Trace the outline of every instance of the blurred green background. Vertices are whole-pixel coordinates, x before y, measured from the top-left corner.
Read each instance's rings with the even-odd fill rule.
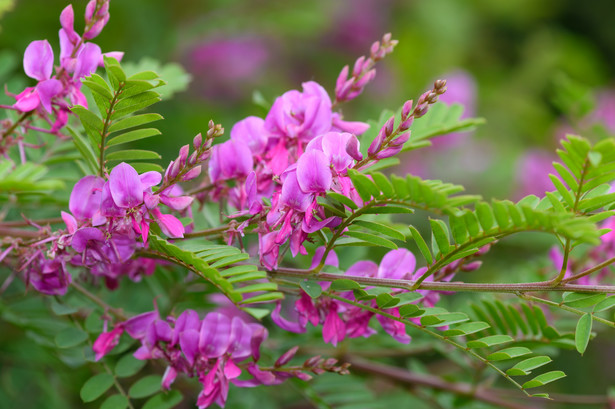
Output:
[[[470,103],[474,115],[484,117],[488,122],[476,131],[436,145],[432,150],[405,155],[397,173],[410,171],[466,185],[470,192],[498,198],[518,198],[521,193],[541,193],[548,189],[538,175],[546,172],[559,140],[568,130],[595,139],[614,133],[615,103],[609,91],[615,77],[615,6],[612,0],[599,0],[584,4],[570,0],[453,1],[361,0],[295,2],[255,0],[113,0],[110,7],[111,19],[103,32],[95,41],[105,51],[125,51],[124,63],[145,64],[143,58],[182,65],[192,78],[188,88],[154,107],[167,119],[157,124],[163,135],[150,139],[149,149],[161,151],[165,164],[176,156],[178,148],[206,129],[211,118],[229,130],[234,123],[248,115],[264,116],[267,111],[253,100],[254,93],[270,104],[276,96],[290,89],[300,89],[302,81],[315,80],[332,92],[339,70],[369,50],[371,43],[390,31],[400,41],[394,53],[378,66],[378,76],[361,97],[342,107],[346,120],[376,119],[384,108],[396,110],[406,99],[417,99],[435,79],[463,71],[472,85],[456,91],[450,83],[449,92]],[[59,13],[68,4],[63,0],[0,0],[0,73],[9,80],[9,91],[18,92],[28,83],[20,64],[24,49],[33,40],[48,38],[58,56]],[[613,371],[601,364],[610,349],[599,341],[592,345],[580,371],[581,358],[574,352],[557,362],[569,376],[558,388],[569,393],[604,393],[605,387],[615,383]],[[50,376],[49,384],[37,384],[29,407],[46,407],[45,396],[52,396],[68,376],[62,373],[60,377]],[[29,358],[57,366],[53,353],[41,351],[30,341],[14,351],[15,362],[25,359],[30,346],[37,353]],[[519,240],[509,242],[506,258],[528,257],[527,265],[536,267],[528,255],[530,243]],[[5,371],[1,384],[25,393],[24,382],[32,373],[26,368],[14,384]],[[81,30],[85,1],[73,1],[77,31]],[[492,257],[492,270],[505,269],[509,259]],[[81,385],[60,387],[67,396],[75,395]],[[251,407],[258,404],[260,391],[248,401],[236,404]],[[22,334],[14,333],[0,344],[13,345]],[[542,244],[533,251],[544,256],[548,245]],[[78,397],[70,402],[80,408]],[[1,401],[0,408],[14,406]]]

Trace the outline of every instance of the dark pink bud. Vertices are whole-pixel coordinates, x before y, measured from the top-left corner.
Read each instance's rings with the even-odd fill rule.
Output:
[[[189,171],[183,176],[182,177],[182,181],[186,181],[191,180],[199,176],[201,172],[201,166],[199,165]]]
[[[368,155],[372,155],[379,151],[381,148],[385,138],[384,130],[382,129],[381,128],[378,135],[370,145],[368,149]]]
[[[289,350],[279,357],[274,364],[274,367],[279,367],[283,366],[292,360],[292,359],[296,354],[299,348],[298,346],[294,346]]]
[[[85,19],[86,23],[90,23],[88,22],[93,18],[96,7],[97,0],[90,0],[87,5],[85,11]]]
[[[87,40],[90,40],[98,36],[102,31],[102,30],[108,21],[109,17],[109,14],[105,15],[102,19],[96,21],[92,26],[87,32],[83,34],[83,38]]]
[[[296,372],[295,375],[298,378],[306,382],[312,380],[313,378],[312,376],[306,373],[302,372]]]
[[[365,59],[365,58],[363,55],[356,60],[353,70],[353,76],[358,77],[362,71],[364,65]]]
[[[365,74],[357,81],[356,86],[358,88],[362,88],[368,83],[374,79],[376,75],[376,70],[377,69],[373,68]]]
[[[387,137],[391,135],[392,134],[394,130],[395,118],[393,115],[383,126],[384,132]]]
[[[189,157],[187,161],[187,164],[191,166],[195,164],[197,162],[198,156],[198,152],[194,151]]]
[[[462,265],[461,270],[465,272],[471,272],[476,270],[480,268],[482,264],[482,261],[473,261],[473,262],[466,264]]]
[[[307,359],[304,363],[303,366],[306,368],[311,368],[318,365],[322,360],[320,355],[319,355]]]
[[[400,135],[390,142],[390,145],[393,146],[401,146],[406,142],[407,142],[410,137],[410,132],[407,132]]]
[[[405,102],[402,109],[402,120],[406,120],[410,114],[412,110],[413,102],[413,100],[409,100]]]
[[[428,110],[428,105],[424,104],[426,105],[417,106],[417,108],[415,108],[414,114],[414,118],[419,118],[425,115]]]
[[[200,133],[196,135],[193,140],[193,146],[194,150],[198,150],[201,147],[202,143],[202,137],[201,133]]]
[[[379,152],[376,156],[379,159],[383,159],[394,156],[400,152],[402,148],[402,146],[391,146]]]
[[[410,128],[413,122],[414,118],[415,117],[410,117],[402,122],[399,127],[400,131],[402,131],[402,132]]]
[[[376,55],[378,51],[380,48],[380,42],[377,41],[373,43],[370,49],[370,54],[371,52],[372,56]]]
[[[179,161],[177,160],[175,160],[169,172],[169,178],[173,179],[173,178],[177,177],[177,176],[179,173],[181,165]]]
[[[347,79],[349,71],[349,67],[347,64],[341,71],[337,79],[336,84],[336,93],[338,93],[344,85]]]
[[[105,1],[102,5],[99,10],[96,14],[99,17],[106,16],[104,15],[108,14],[109,8],[109,1]]]
[[[179,156],[176,162],[179,162],[181,167],[185,166],[189,151],[189,145],[185,145],[181,147],[179,152]]]
[[[359,142],[356,136],[352,135],[348,140],[346,144],[346,153],[354,159],[358,161],[362,160],[363,156],[359,149]]]

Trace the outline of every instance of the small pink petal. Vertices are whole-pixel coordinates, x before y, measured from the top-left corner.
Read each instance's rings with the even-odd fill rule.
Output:
[[[30,77],[40,81],[43,81],[51,78],[51,74],[53,69],[53,61],[54,57],[52,48],[47,40],[32,41],[25,50],[23,64],[25,73]]]

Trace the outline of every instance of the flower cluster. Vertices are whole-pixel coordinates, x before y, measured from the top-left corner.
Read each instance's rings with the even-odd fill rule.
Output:
[[[203,387],[198,397],[197,404],[199,408],[205,408],[214,403],[223,408],[227,399],[230,383],[240,387],[251,387],[259,385],[273,385],[278,384],[291,377],[307,380],[312,377],[304,371],[319,373],[327,371],[340,373],[347,370],[347,365],[336,366],[337,360],[325,360],[319,357],[311,358],[299,367],[284,367],[295,355],[298,349],[294,347],[280,357],[272,367],[259,367],[260,349],[269,332],[260,324],[246,322],[238,316],[231,317],[218,312],[210,312],[201,320],[195,310],[186,310],[176,318],[171,316],[165,320],[160,318],[157,311],[144,313],[119,323],[110,331],[101,333],[95,342],[93,348],[98,361],[118,344],[121,335],[125,333],[142,344],[133,355],[140,360],[162,360],[166,362],[167,368],[162,380],[162,388],[169,389],[179,373],[198,378]],[[250,377],[238,379],[244,372]]]
[[[71,4],[62,11],[60,18],[61,28],[59,32],[60,44],[59,66],[53,76],[54,54],[48,40],[40,40],[31,42],[25,51],[23,63],[26,75],[38,81],[36,86],[27,88],[15,96],[16,101],[13,107],[23,113],[35,111],[43,118],[50,122],[51,128],[50,132],[54,133],[58,131],[67,123],[71,105],[81,105],[87,107],[87,102],[81,90],[81,79],[93,73],[103,62],[103,55],[111,56],[119,60],[124,54],[120,52],[115,52],[103,54],[99,46],[85,40],[91,40],[100,34],[109,19],[109,0],[92,0],[86,5],[84,34],[78,35],[74,29],[74,12]],[[67,97],[70,103],[66,101]]]
[[[292,321],[281,316],[282,303],[278,302],[271,316],[274,322],[283,329],[297,333],[305,333],[308,322],[315,326],[322,324],[323,341],[335,345],[346,338],[369,337],[377,332],[369,326],[370,320],[375,316],[384,330],[396,340],[403,343],[409,343],[411,339],[403,323],[356,306],[351,305],[323,295],[317,299],[313,299],[306,293],[302,291],[290,314],[294,315],[296,320]],[[415,280],[421,277],[426,271],[425,266],[415,271],[416,263],[416,258],[411,252],[405,249],[391,250],[384,256],[379,265],[371,261],[358,261],[345,271],[345,276],[368,277],[398,280]],[[472,262],[465,265],[460,261],[446,270],[438,272],[431,280],[451,280],[456,270],[471,271],[476,269],[480,266],[479,262]],[[439,301],[439,294],[435,291],[419,290],[424,298],[420,302],[426,307],[432,307]],[[338,266],[338,259],[334,252],[330,252],[325,261],[326,265]],[[325,249],[321,247],[316,252],[312,265],[317,266],[324,254]],[[339,295],[350,300],[355,300],[355,295],[350,290]],[[388,308],[387,313],[400,317],[399,308]],[[320,285],[324,291],[329,289],[330,283],[321,281]],[[407,290],[399,289],[390,293],[397,295],[407,293]],[[377,309],[376,300],[370,300],[367,305]]]

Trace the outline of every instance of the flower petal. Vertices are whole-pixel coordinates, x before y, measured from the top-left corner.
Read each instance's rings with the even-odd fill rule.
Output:
[[[311,150],[302,154],[297,163],[297,181],[302,191],[306,193],[318,193],[327,191],[331,187],[332,179],[331,171],[325,154],[317,150]]]
[[[71,193],[69,201],[69,209],[74,216],[79,220],[89,219],[101,208],[102,190],[104,184],[104,180],[96,176],[90,175],[81,179],[74,187]]]
[[[23,62],[25,74],[30,77],[39,81],[43,81],[51,78],[51,74],[53,69],[53,61],[54,57],[52,48],[47,40],[32,41],[25,50]]]
[[[112,198],[116,205],[121,208],[131,208],[137,206],[143,202],[143,186],[136,170],[126,163],[122,162],[113,169],[109,177],[109,185]]]

